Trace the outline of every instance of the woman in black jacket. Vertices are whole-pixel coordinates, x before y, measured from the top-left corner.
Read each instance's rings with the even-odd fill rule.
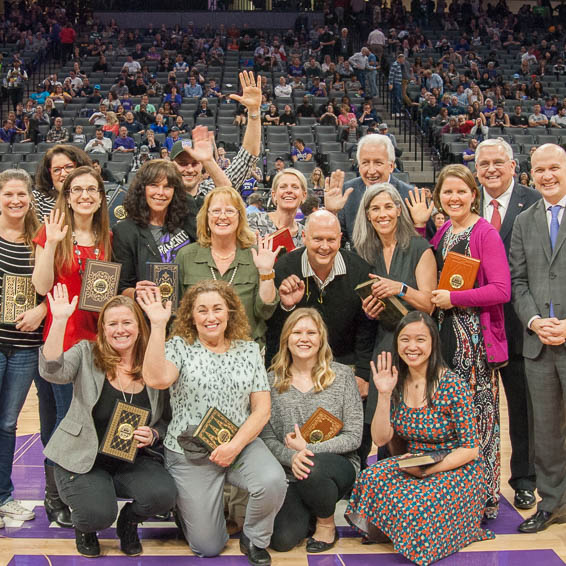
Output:
[[[196,207],[193,199],[187,197],[182,178],[173,162],[158,159],[145,162],[135,176],[124,202],[127,217],[113,227],[113,260],[122,264],[119,286],[119,292],[133,298],[135,292],[145,287],[154,286],[154,282],[148,281],[148,262],[173,263],[178,251],[187,244],[196,240]]]

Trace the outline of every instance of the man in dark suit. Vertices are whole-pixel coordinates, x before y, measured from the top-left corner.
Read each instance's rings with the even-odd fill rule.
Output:
[[[518,528],[520,532],[531,533],[542,531],[553,523],[566,521],[566,443],[564,435],[566,428],[566,284],[566,222],[562,222],[566,203],[566,151],[557,145],[545,143],[533,153],[531,171],[536,187],[543,197],[516,219],[511,239],[510,258],[514,307],[524,327],[523,350],[528,387],[532,402],[535,446],[536,485],[541,500],[534,515],[522,522]]]
[[[522,328],[511,302],[504,305],[505,329],[509,346],[509,358],[508,365],[500,369],[508,405],[509,427],[512,451],[511,458],[511,475],[509,483],[515,492],[514,505],[520,509],[529,509],[535,506],[536,500],[534,492],[536,485],[536,478],[534,466],[534,449],[530,411],[522,350]],[[542,198],[534,189],[516,183],[514,179],[516,164],[511,146],[501,139],[490,139],[483,142],[477,147],[475,155],[476,172],[482,187],[481,196],[480,213],[498,229],[508,256],[511,243],[512,228],[516,217]]]
[[[390,139],[386,136],[378,134],[368,134],[359,140],[357,150],[357,160],[359,168],[360,176],[344,184],[343,192],[345,196],[349,195],[342,209],[338,214],[343,235],[345,240],[351,241],[356,215],[363,195],[367,187],[375,184],[389,182],[397,189],[403,199],[408,198],[412,186],[397,179],[392,175],[395,165],[395,149]]]

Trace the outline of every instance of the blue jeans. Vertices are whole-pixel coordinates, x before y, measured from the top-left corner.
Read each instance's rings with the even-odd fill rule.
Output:
[[[401,98],[402,98],[402,84],[393,84],[393,89],[391,90],[392,104],[392,113],[396,114],[401,112],[402,108]]]
[[[368,95],[374,97],[378,95],[377,82],[377,70],[366,70],[366,89],[365,93],[367,97]]]
[[[34,377],[38,376],[38,356],[39,348],[7,348],[0,351],[0,505],[11,500],[14,487],[11,478],[13,460],[15,447],[17,419],[22,408]]]

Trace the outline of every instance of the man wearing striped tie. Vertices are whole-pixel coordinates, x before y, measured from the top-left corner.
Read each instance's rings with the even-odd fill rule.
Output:
[[[566,522],[566,382],[566,222],[562,222],[566,203],[566,151],[558,145],[544,144],[534,152],[531,159],[534,183],[542,198],[526,212],[519,215],[513,229],[510,253],[510,262],[515,310],[524,326],[523,349],[528,387],[532,402],[535,446],[536,485],[540,498],[536,513],[518,526],[520,532],[531,533],[542,531],[552,524]]]
[[[509,346],[509,364],[499,370],[505,391],[508,406],[509,428],[512,451],[510,466],[511,474],[509,482],[515,493],[513,504],[520,509],[531,509],[536,503],[535,493],[536,481],[534,465],[533,434],[532,419],[530,413],[523,355],[522,326],[514,310],[511,302],[504,305],[505,329]],[[481,193],[480,214],[490,222],[499,232],[502,239],[508,256],[511,243],[511,234],[516,217],[541,198],[540,194],[534,189],[518,184],[514,178],[516,166],[511,146],[502,138],[485,140],[477,147],[475,155],[476,172],[482,187]]]

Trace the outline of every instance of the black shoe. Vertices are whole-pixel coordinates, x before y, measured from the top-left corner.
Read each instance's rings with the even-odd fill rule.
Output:
[[[141,554],[143,550],[137,531],[138,523],[137,521],[133,520],[130,510],[131,503],[128,503],[123,507],[117,520],[116,533],[120,540],[120,548],[127,556],[136,556]]]
[[[307,540],[306,547],[306,551],[309,553],[320,553],[332,549],[335,545],[339,538],[337,529],[335,529],[335,536],[333,541],[329,543],[327,542],[317,540],[311,537]]]
[[[536,498],[533,490],[529,489],[516,489],[515,493],[513,505],[519,509],[529,509],[533,508],[536,504]]]
[[[248,562],[253,566],[267,566],[271,565],[271,556],[265,548],[257,548],[242,531],[240,538],[240,551],[248,557]]]
[[[73,528],[73,524],[71,518],[71,513],[69,507],[62,502],[59,498],[53,499],[46,494],[44,502],[44,506],[46,514],[50,522],[56,522],[60,527],[67,528]]]
[[[94,558],[100,556],[100,547],[96,532],[83,533],[75,528],[75,538],[77,551],[83,556],[90,558]]]
[[[521,523],[518,528],[519,532],[526,533],[535,533],[543,531],[549,526],[554,523],[564,522],[564,518],[558,515],[553,514],[550,512],[539,510],[533,515]]]

